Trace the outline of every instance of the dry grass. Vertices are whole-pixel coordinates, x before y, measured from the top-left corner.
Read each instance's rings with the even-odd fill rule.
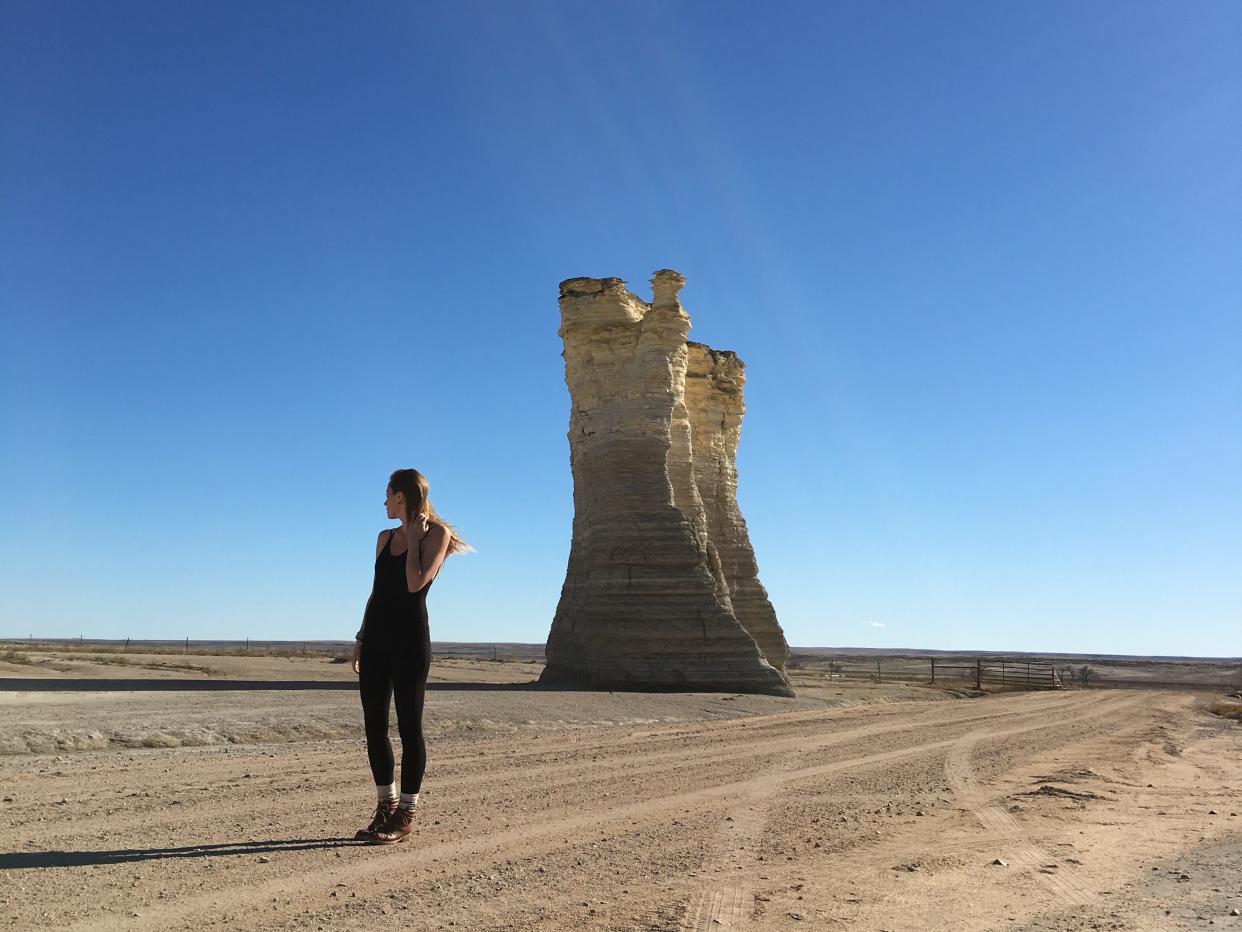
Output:
[[[84,650],[60,651],[37,651],[33,653],[23,648],[0,650],[0,661],[9,663],[48,668],[63,672],[71,672],[76,669],[73,664],[64,662],[66,658],[57,656],[63,653],[76,654],[75,660],[98,664],[123,666],[156,671],[197,672],[210,675],[220,673],[215,668],[188,662],[161,662],[123,656],[112,653],[99,654],[95,651]]]
[[[101,664],[127,666],[160,671],[192,671],[207,674],[215,674],[219,671],[211,667],[189,663],[144,661],[122,656],[90,656],[83,658],[90,662]]]
[[[1242,701],[1225,699],[1227,700],[1219,700],[1213,703],[1208,707],[1208,711],[1220,717],[1240,722],[1242,722]]]

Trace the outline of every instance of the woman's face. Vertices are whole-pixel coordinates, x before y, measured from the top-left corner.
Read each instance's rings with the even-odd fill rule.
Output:
[[[387,516],[390,519],[400,519],[402,515],[402,511],[404,507],[404,495],[401,493],[394,493],[390,486],[386,491],[385,501]]]

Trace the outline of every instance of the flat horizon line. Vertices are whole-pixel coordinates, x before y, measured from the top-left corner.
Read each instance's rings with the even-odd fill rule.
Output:
[[[815,646],[790,645],[790,652],[890,655],[1001,656],[1075,658],[1106,660],[1191,661],[1234,663],[1242,663],[1242,657],[1195,655],[1155,655],[1053,651],[959,649],[935,648]],[[264,639],[199,639],[58,638],[36,637],[31,635],[24,637],[0,637],[0,644],[30,645],[35,644],[50,645],[109,646],[118,645],[171,647],[188,644],[192,646],[251,647],[267,649],[295,649],[299,645],[325,647],[349,647],[353,640],[331,639],[268,640]],[[482,652],[492,648],[514,648],[542,652],[546,646],[541,642],[488,641],[432,641],[433,649],[472,648]]]

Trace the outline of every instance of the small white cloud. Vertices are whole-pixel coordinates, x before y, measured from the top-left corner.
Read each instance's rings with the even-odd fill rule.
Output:
[[[882,628],[886,627],[886,623],[873,622],[869,622],[869,626],[876,628]]]

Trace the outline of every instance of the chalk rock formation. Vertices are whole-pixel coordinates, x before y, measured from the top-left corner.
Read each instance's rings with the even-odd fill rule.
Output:
[[[677,298],[685,278],[669,269],[654,275],[651,305],[630,293],[620,279],[573,278],[561,283],[561,335],[571,404],[569,440],[575,511],[567,574],[547,645],[547,664],[541,680],[608,688],[715,690],[793,695],[783,671],[789,650],[758,576],[755,558],[736,500],[736,454],[743,411],[743,363],[733,354],[686,341],[691,321]]]

